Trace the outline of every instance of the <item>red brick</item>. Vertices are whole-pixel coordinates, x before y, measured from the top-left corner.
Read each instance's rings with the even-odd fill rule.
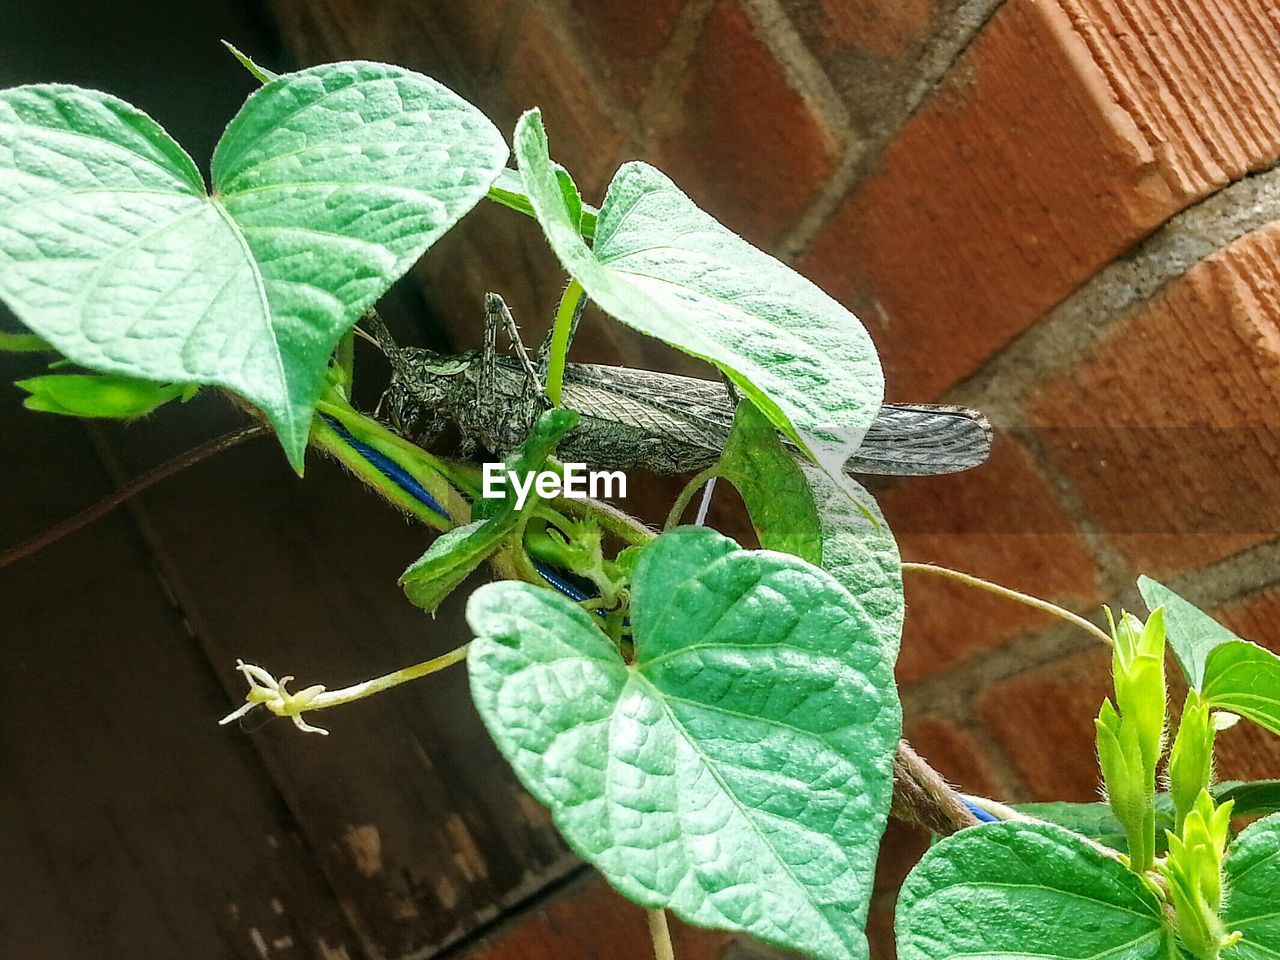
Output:
[[[921,61],[936,30],[951,23],[960,0],[781,0],[784,9],[809,51],[816,57],[850,111],[854,124],[860,129],[884,129],[891,134],[907,110],[906,97],[918,81]]]
[[[950,71],[947,79],[880,156],[878,170],[861,185],[814,240],[800,268],[864,315],[881,345],[891,386],[913,396],[933,396],[965,375],[1114,257],[1178,210],[1249,170],[1269,165],[1280,153],[1280,116],[1273,92],[1280,83],[1279,27],[1261,2],[1243,4],[1221,0],[1186,6],[1146,0],[1125,3],[1130,25],[1116,23],[1109,0],[1007,0]]]
[[[657,164],[702,206],[757,245],[771,246],[788,230],[817,195],[837,164],[837,145],[808,101],[793,86],[736,1],[723,0],[711,15],[680,84],[680,97],[672,120],[659,139]]]
[[[607,957],[611,960],[652,960],[653,949],[647,930],[644,910],[621,897],[597,875],[593,874],[526,912],[518,915],[498,932],[460,954],[470,960],[559,960],[566,957]],[[734,937],[727,933],[690,927],[670,916],[670,924],[675,955],[683,960],[714,960]]]
[[[1158,576],[1201,567],[1280,533],[1280,477],[1275,466],[1280,453],[1280,296],[1280,227],[1279,223],[1251,233],[1197,265],[1125,319],[1065,376],[1048,384],[1029,402],[1028,412],[1052,458],[1071,481],[1095,523],[1138,570]]]
[[[1280,654],[1280,586],[1271,586],[1212,609],[1211,614],[1240,636]],[[1271,577],[1275,572],[1263,571]]]
[[[471,99],[481,99],[476,96],[494,69],[506,20],[515,6],[512,0],[469,0],[465,3],[427,5],[411,0],[270,0],[269,4],[299,63],[308,64],[346,58],[364,58],[394,63],[424,72]]]
[[[982,718],[1029,789],[1031,800],[1097,801],[1100,778],[1096,758],[1094,719],[1104,698],[1110,694],[1110,656],[1100,646],[997,684],[985,691],[978,704]]]
[[[905,481],[878,498],[906,560],[943,564],[1057,602],[1086,607],[1100,597],[1094,562],[1060,506],[1056,495],[1019,442],[1010,435],[998,435],[990,462],[965,474]],[[944,671],[974,654],[1001,644],[1021,632],[1049,625],[1053,620],[1023,605],[921,572],[906,574],[907,613],[898,671],[899,682],[907,683]]]
[[[821,25],[816,40],[858,48],[867,53],[888,56],[902,56],[914,48],[934,19],[936,7],[932,0],[898,0],[892,3],[881,0],[820,0],[816,3],[791,2],[783,4],[800,14],[806,6],[821,13]]]
[[[569,170],[588,201],[598,205],[603,196],[604,189],[621,160],[623,138],[607,110],[594,81],[559,40],[549,21],[550,11],[538,4],[527,4],[520,25],[520,38],[511,54],[503,81],[507,102],[512,108],[503,131],[509,138],[519,114],[531,107],[541,107],[553,157]]]
[[[996,793],[995,779],[988,760],[972,735],[938,716],[922,716],[909,721],[906,727],[906,736],[918,754],[962,792],[990,796]]]
[[[595,59],[603,76],[621,96],[636,106],[650,89],[655,61],[669,42],[684,5],[684,0],[649,0],[643,4],[628,0],[571,0],[578,28],[595,52]]]

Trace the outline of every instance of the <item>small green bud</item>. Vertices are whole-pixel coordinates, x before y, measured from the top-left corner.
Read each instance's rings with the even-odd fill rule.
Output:
[[[183,385],[162,384],[124,376],[87,374],[48,374],[19,381],[14,384],[28,393],[23,405],[32,410],[86,418],[133,419],[148,414],[161,405],[183,394],[186,389]]]
[[[1211,786],[1213,774],[1213,752],[1217,718],[1211,711],[1208,703],[1196,690],[1190,690],[1187,697],[1178,730],[1170,755],[1168,770],[1171,796],[1174,804],[1176,832],[1181,833],[1186,818],[1203,790]]]
[[[1240,935],[1227,932],[1218,914],[1222,906],[1222,865],[1229,837],[1229,824],[1233,802],[1216,806],[1208,790],[1201,790],[1186,816],[1180,834],[1166,831],[1169,843],[1169,854],[1159,869],[1168,884],[1170,899],[1175,909],[1178,934],[1184,946],[1199,960],[1218,960],[1221,950],[1238,940]]]
[[[1165,632],[1162,613],[1158,608],[1145,623],[1124,612],[1118,624],[1107,611],[1112,630],[1115,701],[1105,700],[1096,722],[1099,759],[1109,804],[1126,833],[1132,870],[1143,872],[1150,869],[1154,863],[1156,770],[1163,751],[1166,708],[1164,661]]]

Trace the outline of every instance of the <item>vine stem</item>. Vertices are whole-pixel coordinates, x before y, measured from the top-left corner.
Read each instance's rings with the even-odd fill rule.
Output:
[[[661,909],[649,909],[646,911],[649,931],[653,943],[656,960],[676,960],[665,910]]]
[[[669,530],[678,525],[693,497],[704,485],[719,475],[718,465],[713,465],[698,473],[687,483],[678,496],[671,509],[664,525],[664,531]]]
[[[32,537],[0,553],[0,568],[31,555],[97,520],[118,506],[157,483],[187,468],[203,461],[246,440],[270,433],[270,428],[264,424],[255,424],[207,442],[165,462],[133,479],[79,513]]]
[[[555,316],[551,342],[549,364],[545,385],[546,395],[553,405],[560,406],[561,395],[566,359],[575,322],[585,303],[585,292],[581,284],[575,279],[571,279],[563,294]]]
[[[440,671],[465,659],[470,644],[466,643],[442,655],[395,671],[389,674],[334,691],[327,691],[318,695],[309,703],[308,710],[323,709],[349,703]]]
[[[893,763],[894,790],[891,805],[891,814],[901,820],[919,825],[933,833],[947,835],[978,824],[979,820],[945,779],[915,752],[907,740],[901,738]]]
[[[913,562],[901,562],[901,569],[905,572],[927,573],[967,585],[1023,604],[1073,624],[1108,646],[1112,645],[1111,636],[1083,617],[1050,602],[963,572],[933,564]]]

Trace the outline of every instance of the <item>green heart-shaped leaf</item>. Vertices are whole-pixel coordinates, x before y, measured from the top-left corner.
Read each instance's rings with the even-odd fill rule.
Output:
[[[747,243],[699,208],[661,172],[641,162],[624,165],[612,181],[596,222],[594,247],[585,246],[566,206],[538,111],[522,116],[515,135],[515,151],[529,200],[553,250],[595,303],[619,321],[720,367],[775,425],[806,450],[841,489],[846,487],[843,465],[858,447],[882,404],[884,379],[873,343],[856,317],[791,268]]]
[[[0,92],[0,297],[25,324],[74,361],[92,369],[164,382],[225,386],[260,407],[273,424],[292,463],[299,469],[328,358],[340,336],[429,246],[484,196],[509,152],[499,133],[480,112],[434,81],[399,67],[349,61],[276,77],[251,95],[227,128],[214,154],[211,196],[191,159],[153,119],[115,97],[70,86],[28,86]]]
[[[1251,642],[1237,639],[1220,645],[1211,650],[1206,658],[1205,679],[1202,694],[1211,706],[1244,716],[1273,733],[1280,734],[1280,657],[1268,650]]]
[[[1228,891],[1227,902],[1222,918],[1227,931],[1241,931],[1243,940],[1223,955],[1234,960],[1273,960],[1280,955],[1280,816],[1270,816],[1251,825],[1242,832],[1230,848],[1224,867]]]
[[[895,924],[898,960],[949,960],[960,957],[1006,960],[1035,957],[1044,960],[1160,960],[1172,956],[1159,900],[1139,877],[1116,860],[1057,826],[1005,821],[971,828],[946,838],[929,850],[904,883],[899,898]]]
[[[720,472],[739,490],[763,547],[800,556],[832,574],[862,606],[887,651],[896,658],[900,641],[904,607],[900,556],[894,539],[871,494],[847,478],[843,486],[856,490],[856,505],[820,469],[798,459],[782,443],[775,428],[749,401],[739,404],[719,465]]]
[[[478,636],[468,656],[473,697],[492,736],[531,793],[549,807],[565,839],[626,896],[648,907],[667,907],[694,924],[749,932],[769,942],[833,960],[866,956],[865,923],[876,853],[891,797],[891,767],[902,723],[890,663],[874,629],[847,591],[821,570],[787,554],[744,550],[706,528],[681,528],[657,538],[639,557],[633,580],[634,663],[628,664],[584,609],[548,590],[513,582],[486,585],[472,595],[466,616]]]

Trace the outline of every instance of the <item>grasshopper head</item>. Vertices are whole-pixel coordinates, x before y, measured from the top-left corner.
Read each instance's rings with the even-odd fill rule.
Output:
[[[479,354],[445,355],[425,348],[402,348],[393,366],[393,376],[380,405],[401,432],[412,439],[425,440],[435,435],[475,390],[469,383],[468,374],[479,363]]]

